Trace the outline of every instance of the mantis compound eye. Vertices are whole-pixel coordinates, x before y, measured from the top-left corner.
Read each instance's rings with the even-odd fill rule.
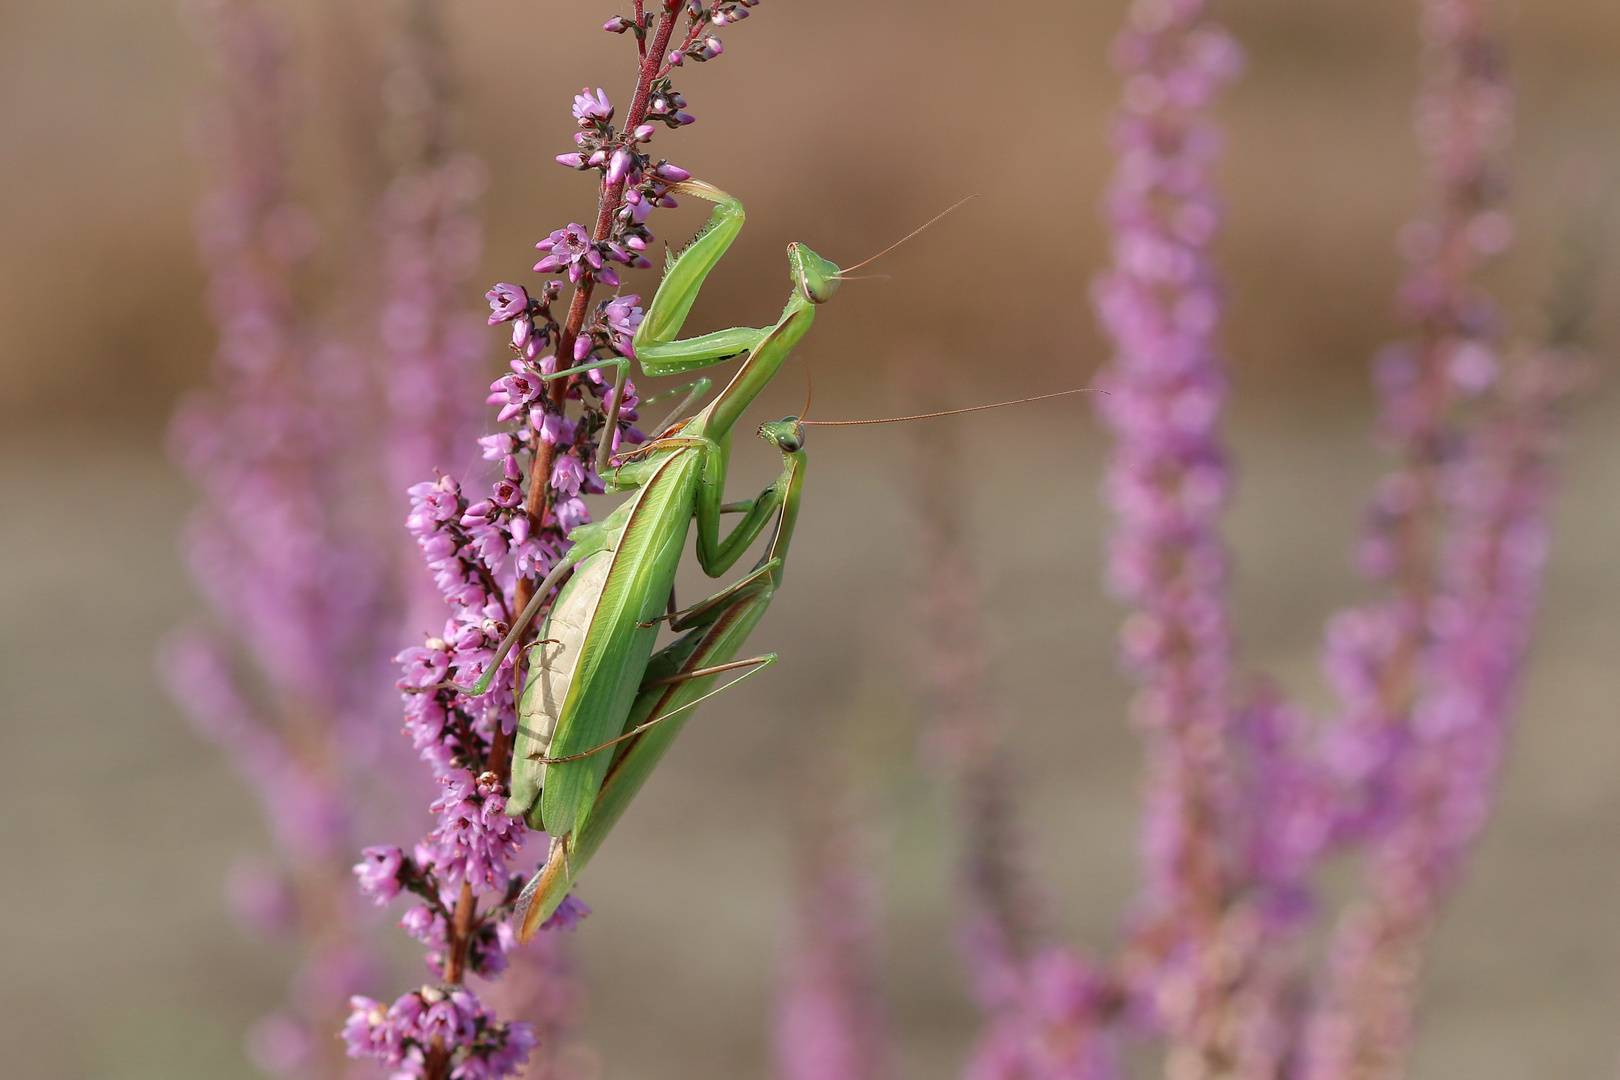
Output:
[[[781,421],[762,424],[759,430],[759,436],[785,452],[792,453],[798,452],[804,446],[803,430],[798,417],[790,416]]]
[[[816,254],[802,244],[796,242],[789,245],[789,255],[792,280],[805,299],[814,304],[824,303],[834,295],[842,281],[839,268],[834,264]]]

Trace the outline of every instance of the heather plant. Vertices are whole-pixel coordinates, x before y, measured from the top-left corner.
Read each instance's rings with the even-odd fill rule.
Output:
[[[621,126],[606,90],[584,88],[573,103],[577,149],[557,156],[560,164],[598,179],[598,213],[592,226],[571,222],[540,241],[537,274],[561,274],[533,290],[504,282],[489,290],[490,325],[510,327],[511,372],[490,387],[503,429],[477,440],[500,474],[483,497],[472,498],[452,475],[416,483],[408,525],[450,610],[441,634],[399,654],[407,733],[443,792],[432,805],[436,826],[410,853],[393,846],[367,848],[356,870],[363,890],[380,904],[406,894],[414,901],[401,925],[425,947],[433,981],[386,1004],[357,995],[344,1035],[351,1056],[373,1058],[398,1073],[435,1078],[511,1075],[536,1045],[531,1022],[498,1019],[466,982],[469,976],[499,977],[518,943],[511,919],[525,876],[514,864],[526,840],[524,823],[505,814],[517,722],[512,693],[522,649],[508,660],[496,648],[569,548],[569,533],[590,519],[581,495],[604,490],[597,470],[610,452],[642,442],[634,384],[622,376],[611,382],[593,362],[634,358],[633,337],[644,316],[637,294],[596,295],[622,283],[616,265],[645,270],[651,211],[677,204],[672,188],[689,174],[646,151],[661,126],[675,130],[693,121],[673,81],[675,68],[720,56],[723,46],[714,31],[747,16],[754,3],[671,2],[648,6],[637,0],[630,16],[614,16],[603,29],[636,42],[636,81]],[[542,928],[542,936],[574,926],[587,910],[568,896]],[[478,695],[462,689],[481,679]]]

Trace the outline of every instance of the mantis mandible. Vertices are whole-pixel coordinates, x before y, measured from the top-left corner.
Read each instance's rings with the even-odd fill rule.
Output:
[[[544,898],[528,905],[521,934],[526,940],[563,897],[582,858],[588,858],[668,745],[678,725],[662,725],[679,710],[688,715],[718,671],[768,665],[774,654],[732,662],[782,579],[781,552],[791,535],[805,459],[796,417],[761,428],[761,435],[784,452],[783,473],[754,500],[724,504],[732,430],[810,327],[816,307],[837,292],[840,269],[797,242],[788,248],[793,292],[777,323],[767,328],[734,328],[676,340],[704,281],[737,236],[746,219],[740,201],[709,185],[689,180],[671,189],[716,203],[708,224],[669,265],[634,339],[634,353],[647,376],[683,375],[741,355],[746,357],[726,387],[701,411],[620,458],[603,477],[608,490],[635,493],[606,518],[571,532],[572,546],[537,590],[472,693],[484,693],[499,662],[565,575],[573,573],[553,603],[538,640],[527,648],[529,674],[520,697],[507,813],[551,834],[552,852],[530,891]],[[690,524],[696,519],[698,562],[711,578],[729,570],[775,516],[778,524],[770,552],[756,569],[737,583],[681,613],[666,611]],[[659,624],[692,631],[652,658]],[[721,514],[739,512],[743,520],[722,537]],[[603,802],[604,781],[615,764],[615,782]],[[555,373],[557,377],[601,366],[600,362]]]

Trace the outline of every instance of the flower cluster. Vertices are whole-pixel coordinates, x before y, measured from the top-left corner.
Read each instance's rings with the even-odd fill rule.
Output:
[[[440,785],[433,830],[407,855],[396,847],[370,847],[355,870],[363,889],[381,905],[407,892],[417,899],[401,923],[424,946],[439,986],[403,996],[388,1009],[358,997],[345,1035],[350,1055],[374,1057],[405,1074],[436,1079],[509,1075],[534,1044],[527,1024],[498,1024],[461,985],[466,973],[497,976],[516,943],[508,922],[524,878],[513,863],[524,843],[524,825],[505,814],[520,649],[491,671],[498,645],[542,578],[569,547],[569,532],[590,519],[583,496],[605,489],[593,465],[604,440],[609,452],[641,442],[634,383],[612,377],[613,369],[634,358],[633,338],[644,314],[635,293],[593,299],[595,288],[620,285],[615,265],[646,269],[650,211],[676,204],[672,187],[691,177],[686,171],[645,152],[659,122],[674,129],[692,121],[669,73],[685,59],[710,59],[722,50],[711,30],[742,18],[754,4],[664,0],[656,13],[637,0],[634,17],[609,21],[609,32],[634,32],[639,54],[637,84],[624,130],[614,128],[615,109],[604,90],[583,90],[574,101],[578,151],[558,157],[568,167],[599,174],[599,206],[595,228],[571,222],[540,241],[536,273],[561,275],[533,289],[501,282],[488,291],[489,325],[509,327],[510,369],[488,389],[502,429],[477,440],[484,458],[499,471],[481,495],[469,495],[460,480],[445,474],[412,485],[407,529],[415,539],[449,615],[427,640],[398,654],[408,736]],[[571,928],[588,909],[570,897],[543,929]],[[462,689],[489,675],[486,692],[474,697]],[[558,303],[571,286],[566,310]]]
[[[394,1070],[394,1076],[417,1077],[428,1076],[435,1062],[449,1061],[449,1048],[460,1050],[452,1075],[459,1080],[491,1080],[515,1074],[536,1044],[529,1024],[498,1022],[472,992],[461,986],[446,988],[427,986],[403,994],[389,1007],[361,995],[351,998],[352,1013],[341,1034],[351,1056],[373,1058]]]
[[[1548,460],[1558,423],[1557,402],[1571,387],[1568,367],[1550,350],[1510,365],[1504,358],[1499,314],[1478,283],[1478,272],[1511,243],[1514,226],[1501,207],[1503,186],[1497,163],[1511,125],[1513,93],[1480,0],[1430,0],[1424,5],[1425,73],[1414,119],[1440,199],[1431,213],[1405,228],[1400,244],[1410,266],[1398,298],[1414,334],[1381,355],[1376,371],[1384,439],[1399,461],[1375,491],[1361,562],[1364,574],[1390,588],[1384,599],[1340,615],[1323,660],[1341,692],[1341,712],[1330,735],[1328,765],[1347,798],[1338,839],[1363,843],[1370,853],[1362,895],[1347,909],[1334,933],[1326,991],[1310,1022],[1303,1074],[1315,1080],[1394,1075],[1408,1052],[1423,945],[1489,808],[1536,607],[1551,486]]]
[[[1094,288],[1101,321],[1115,344],[1115,357],[1102,376],[1099,408],[1115,434],[1106,490],[1119,522],[1111,540],[1110,577],[1116,594],[1133,609],[1121,632],[1122,663],[1142,684],[1132,707],[1149,755],[1143,834],[1146,882],[1139,912],[1143,986],[1170,1034],[1173,1058],[1220,1054],[1230,1049],[1208,1043],[1223,1036],[1209,1014],[1223,994],[1212,958],[1222,946],[1227,907],[1239,870],[1229,857],[1239,801],[1239,752],[1231,685],[1232,649],[1226,604],[1227,559],[1219,528],[1231,481],[1218,426],[1228,382],[1214,343],[1222,301],[1208,250],[1220,219],[1211,174],[1220,139],[1208,114],[1213,97],[1242,64],[1235,42],[1210,20],[1204,0],[1133,3],[1126,28],[1114,45],[1116,61],[1125,73],[1124,105],[1114,133],[1119,162],[1105,204],[1113,230],[1114,267]]]

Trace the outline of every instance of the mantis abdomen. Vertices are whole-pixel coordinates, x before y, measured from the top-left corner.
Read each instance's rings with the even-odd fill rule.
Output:
[[[599,552],[583,561],[559,596],[540,632],[540,639],[528,650],[528,678],[520,708],[518,753],[549,755],[549,750],[612,564],[612,549]],[[545,765],[533,770],[516,770],[513,775],[511,801],[525,813],[537,802],[544,784]]]

